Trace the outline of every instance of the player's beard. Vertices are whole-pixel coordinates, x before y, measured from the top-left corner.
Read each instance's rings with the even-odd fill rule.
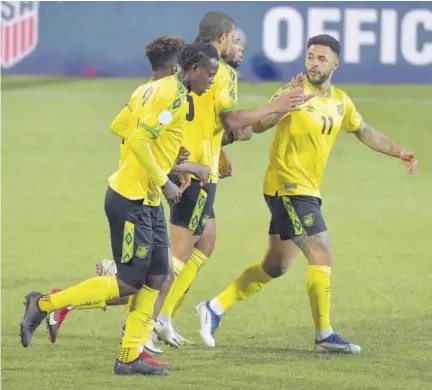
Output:
[[[307,77],[309,81],[312,85],[320,85],[322,84],[329,79],[330,75],[331,74],[323,74],[317,79],[311,79],[309,76],[309,74],[307,74]]]

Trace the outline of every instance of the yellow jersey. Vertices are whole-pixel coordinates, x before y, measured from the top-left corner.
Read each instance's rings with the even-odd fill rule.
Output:
[[[133,132],[136,127],[138,119],[136,116],[137,110],[143,105],[145,92],[150,87],[154,80],[150,80],[146,83],[139,85],[130,97],[127,104],[115,118],[111,124],[110,128],[112,133],[120,137],[121,138],[120,145],[120,157],[119,166],[121,166],[126,154],[126,141]]]
[[[321,197],[320,186],[329,155],[340,129],[350,132],[358,130],[362,123],[362,117],[347,94],[343,91],[330,85],[326,96],[318,96],[317,92],[311,84],[307,83],[305,87],[305,95],[313,92],[317,95],[301,106],[301,111],[289,113],[276,125],[276,131],[270,153],[270,163],[264,181],[264,194],[271,195],[301,195]],[[276,98],[289,89],[289,83],[278,89],[271,100]]]
[[[188,106],[186,97],[187,89],[179,80],[177,76],[170,76],[156,81],[146,90],[143,100],[144,104],[139,108],[136,114],[138,119],[135,129],[125,145],[126,149],[123,163],[117,171],[109,177],[109,184],[112,189],[126,198],[133,200],[143,200],[143,204],[155,206],[160,204],[161,186],[168,180],[167,176],[174,164],[182,142]]]
[[[224,128],[220,117],[223,113],[237,109],[237,74],[235,70],[220,59],[218,72],[215,76],[214,81],[209,90],[202,95],[198,96],[192,93],[188,95],[189,108],[184,140],[183,145],[191,154],[189,161],[199,163],[207,166],[212,170],[208,181],[213,183],[217,182],[219,177],[218,173],[219,159]]]

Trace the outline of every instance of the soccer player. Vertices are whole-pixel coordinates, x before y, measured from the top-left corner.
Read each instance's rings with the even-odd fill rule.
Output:
[[[346,93],[330,84],[333,75],[339,65],[340,43],[330,35],[319,35],[308,39],[306,58],[307,81],[303,76],[298,77],[291,86],[287,84],[278,89],[271,100],[297,86],[304,84],[305,93],[313,92],[316,96],[303,106],[301,110],[284,116],[272,116],[254,126],[253,131],[260,134],[277,123],[275,136],[270,153],[270,162],[264,181],[264,196],[271,214],[269,230],[269,246],[263,261],[248,268],[231,284],[217,296],[197,306],[201,325],[200,334],[206,346],[215,347],[215,334],[223,314],[235,303],[245,299],[260,291],[271,281],[283,275],[301,249],[309,264],[307,272],[307,291],[316,332],[314,349],[318,352],[360,353],[360,347],[345,340],[333,331],[330,321],[330,279],[333,257],[329,234],[321,213],[321,201],[320,186],[327,160],[340,129],[355,135],[357,139],[375,151],[400,159],[411,174],[417,164],[414,153],[406,150],[365,122]]]
[[[166,375],[166,370],[148,365],[139,355],[138,347],[150,334],[154,325],[152,318],[154,304],[160,287],[165,281],[169,266],[169,253],[167,229],[160,201],[162,192],[170,203],[178,202],[181,196],[180,188],[167,178],[180,149],[189,107],[186,96],[189,90],[200,96],[209,88],[218,69],[219,57],[214,47],[207,44],[186,45],[181,54],[179,62],[181,70],[177,75],[163,78],[153,83],[144,96],[144,104],[139,112],[136,129],[127,142],[125,159],[122,165],[110,178],[105,200],[105,208],[110,228],[112,252],[117,266],[117,275],[95,277],[55,294],[44,295],[37,292],[31,292],[26,296],[25,311],[20,326],[21,343],[25,347],[29,346],[35,330],[49,313],[68,306],[78,307],[133,295],[134,299],[129,305],[125,331],[120,351],[114,366],[114,373],[118,375],[135,375],[139,374]]]
[[[149,81],[138,86],[132,94],[127,104],[116,117],[110,126],[111,132],[121,138],[120,145],[120,155],[119,168],[124,163],[127,149],[126,142],[135,129],[137,120],[134,116],[144,103],[144,97],[146,90],[150,87],[153,82],[165,77],[174,75],[178,65],[178,57],[184,45],[184,38],[173,36],[161,36],[149,43],[146,48],[146,55],[150,63],[153,72],[152,77]],[[73,308],[69,307],[51,313],[47,318],[48,337],[52,343],[56,343],[57,333],[67,315]],[[118,302],[112,301],[111,303],[127,304],[128,296],[117,300]],[[116,274],[115,261],[114,264],[109,264]],[[52,289],[50,293],[60,292],[60,289]],[[106,302],[94,305],[101,308]],[[100,274],[107,273],[101,271]]]
[[[152,78],[147,82],[138,86],[131,96],[127,104],[116,117],[110,126],[112,133],[121,138],[120,147],[120,168],[125,160],[127,149],[126,142],[135,129],[137,118],[137,114],[144,103],[144,95],[153,82],[165,77],[172,76],[175,72],[178,66],[178,57],[184,44],[183,38],[174,36],[160,36],[146,46],[146,55],[151,65],[153,72]],[[50,313],[46,320],[49,338],[52,343],[56,343],[57,333],[64,320],[73,307],[68,307]],[[208,177],[209,170],[198,164],[187,163],[183,164],[177,164],[172,168],[174,172],[195,174],[199,176],[205,181]],[[97,307],[105,308],[105,305],[127,305],[129,297],[123,297],[116,300],[97,303],[93,305],[78,307],[81,309],[98,308]],[[166,363],[142,352],[141,355],[148,363],[156,365],[165,365]],[[111,274],[116,274],[115,262],[110,262]],[[52,289],[50,293],[60,292],[60,289]],[[101,267],[106,264],[103,260],[97,266]],[[181,157],[183,159],[188,155],[183,153]],[[101,270],[100,275],[108,273]]]
[[[186,137],[183,144],[191,154],[190,160],[209,166],[211,170],[211,177],[203,187],[195,177],[184,193],[180,202],[171,206],[171,215],[170,244],[174,263],[175,279],[160,312],[154,329],[161,339],[172,346],[178,347],[181,341],[175,331],[171,320],[175,309],[181,302],[185,293],[213,251],[215,243],[215,218],[213,206],[218,178],[218,168],[224,130],[233,133],[234,137],[244,129],[274,113],[276,108],[271,105],[286,97],[285,112],[296,110],[295,106],[304,103],[304,94],[291,92],[261,107],[247,110],[237,110],[237,75],[234,69],[221,60],[214,83],[208,92],[200,97],[189,95],[190,113],[194,112],[198,114],[189,118],[194,129],[189,134],[200,134],[200,136]],[[233,46],[238,41],[234,21],[228,16],[219,12],[211,11],[206,13],[199,25],[198,37],[200,41],[212,43],[222,58],[227,57]],[[205,229],[207,238],[198,243]]]

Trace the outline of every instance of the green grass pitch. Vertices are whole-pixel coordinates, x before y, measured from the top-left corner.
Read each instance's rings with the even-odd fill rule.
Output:
[[[117,378],[111,372],[120,340],[120,328],[124,319],[124,308],[111,308],[107,311],[74,311],[62,326],[57,345],[49,345],[43,325],[36,333],[30,348],[24,350],[19,344],[18,325],[23,312],[22,297],[31,290],[46,292],[52,287],[67,287],[94,275],[94,263],[110,256],[108,230],[103,208],[107,178],[116,168],[118,160],[118,139],[109,134],[108,126],[139,81],[130,79],[61,80],[7,77],[2,82],[2,389],[200,389],[336,389],[340,390],[375,389],[432,389],[431,299],[432,295],[432,134],[431,121],[432,99],[430,86],[344,86],[368,122],[416,152],[419,160],[419,170],[410,178],[398,161],[370,151],[350,135],[340,134],[329,163],[323,185],[323,210],[333,241],[335,256],[332,284],[332,325],[343,337],[363,347],[360,356],[317,356],[311,352],[314,334],[305,288],[306,260],[300,256],[287,275],[273,283],[263,292],[236,306],[225,315],[217,335],[218,348],[209,350],[203,346],[166,351],[164,358],[169,361],[171,376],[162,378]],[[197,341],[198,322],[192,311],[197,302],[215,295],[247,266],[260,260],[266,250],[269,216],[261,191],[273,131],[247,143],[231,145],[226,150],[236,166],[234,177],[220,182],[216,204],[218,230],[217,247],[213,257],[200,273],[175,322],[179,330]],[[243,84],[239,92],[243,108],[261,104],[274,92],[277,84]]]

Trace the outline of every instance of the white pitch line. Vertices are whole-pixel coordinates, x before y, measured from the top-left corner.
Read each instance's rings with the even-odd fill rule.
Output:
[[[27,96],[32,97],[70,99],[74,100],[102,98],[107,99],[116,99],[121,98],[126,101],[129,96],[129,92],[104,92],[82,91],[57,91],[42,89],[18,90],[7,90],[2,90],[3,100],[10,96]],[[402,105],[418,104],[419,105],[432,105],[432,99],[421,99],[382,97],[354,97],[353,102],[364,103],[395,104]],[[270,95],[250,94],[240,94],[239,97],[240,102],[243,101],[248,102],[263,103],[267,101]]]

